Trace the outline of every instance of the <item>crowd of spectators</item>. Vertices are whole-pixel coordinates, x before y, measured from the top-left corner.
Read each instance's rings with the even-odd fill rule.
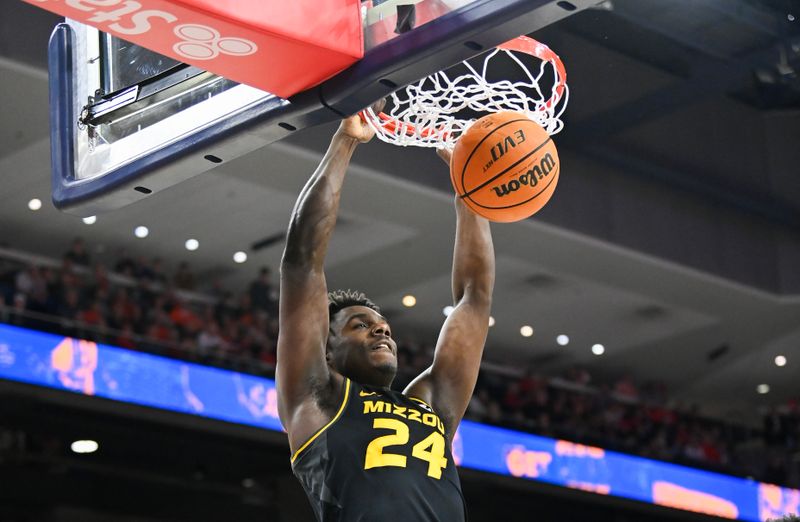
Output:
[[[799,486],[798,463],[800,448],[800,405],[793,402],[769,410],[763,417],[763,427],[757,427],[702,416],[696,406],[684,405],[669,400],[662,386],[647,386],[640,392],[632,377],[623,377],[611,386],[606,384],[592,385],[587,370],[572,370],[565,376],[547,378],[531,373],[510,381],[491,374],[484,374],[469,407],[469,414],[478,420],[627,453],[748,477],[754,477],[766,482]]]
[[[0,274],[0,321],[148,352],[257,372],[268,371],[275,361],[275,341],[277,337],[277,296],[269,268],[262,268],[245,293],[237,295],[214,284],[203,292],[197,292],[195,277],[188,263],[182,261],[171,276],[160,259],[135,259],[122,251],[110,270],[102,263],[92,263],[82,240],[76,239],[57,267],[16,263],[5,259]]]
[[[0,258],[0,321],[155,353],[267,375],[274,370],[277,329],[277,292],[269,268],[263,267],[243,292],[233,293],[214,283],[201,289],[188,263],[183,262],[169,275],[161,259],[135,259],[122,251],[110,270],[102,263],[93,263],[82,240],[76,239],[57,267]],[[658,459],[692,465],[794,487],[800,486],[800,405],[795,402],[765,411],[761,428],[704,417],[695,408],[672,403],[663,384],[640,385],[629,375],[611,383],[595,383],[587,369],[572,368],[566,375],[548,376],[500,369],[482,372],[466,416],[476,420]],[[430,363],[433,347],[400,339],[398,388],[406,383]]]

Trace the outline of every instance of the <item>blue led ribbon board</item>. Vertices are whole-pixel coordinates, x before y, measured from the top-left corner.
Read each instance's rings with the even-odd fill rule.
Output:
[[[762,522],[785,515],[800,513],[800,491],[768,484],[614,452],[602,449],[471,422],[464,420],[454,440],[453,453],[456,464],[467,468],[613,496],[736,520]],[[278,419],[276,390],[273,380],[31,330],[0,324],[0,378],[56,389],[278,431],[282,429]]]

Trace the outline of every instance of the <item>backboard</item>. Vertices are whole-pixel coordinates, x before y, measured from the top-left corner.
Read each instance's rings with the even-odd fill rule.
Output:
[[[364,57],[313,87],[283,98],[148,50],[84,24],[69,20],[57,27],[51,38],[49,55],[53,180],[53,202],[64,211],[83,216],[94,215],[127,205],[309,126],[323,124],[354,113],[410,83],[476,55],[521,34],[528,34],[596,4],[598,0],[369,0],[361,3]]]

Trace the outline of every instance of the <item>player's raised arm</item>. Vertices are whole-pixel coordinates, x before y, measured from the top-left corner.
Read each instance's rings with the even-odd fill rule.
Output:
[[[408,386],[405,394],[422,399],[432,405],[446,425],[448,435],[451,439],[464,414],[476,382],[488,328],[495,274],[495,260],[489,222],[469,210],[457,195],[455,201],[457,221],[452,276],[452,289],[455,308],[444,323],[435,350],[433,364]],[[450,154],[440,150],[440,156],[449,164]]]
[[[326,396],[337,392],[342,383],[332,375],[326,362],[325,347],[329,326],[327,290],[323,267],[329,241],[336,222],[343,182],[352,154],[359,142],[368,142],[374,133],[356,116],[343,120],[319,166],[301,191],[292,213],[280,269],[280,293],[279,334],[277,346],[276,380],[280,418],[288,433],[290,445],[294,449],[327,421],[324,400]]]

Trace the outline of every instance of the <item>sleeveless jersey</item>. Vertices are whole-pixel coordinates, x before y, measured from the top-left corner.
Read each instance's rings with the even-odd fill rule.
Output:
[[[343,401],[333,419],[292,455],[292,469],[307,493],[318,522],[458,522],[467,519],[459,478],[441,420],[426,403],[394,391],[362,385],[345,378]]]

